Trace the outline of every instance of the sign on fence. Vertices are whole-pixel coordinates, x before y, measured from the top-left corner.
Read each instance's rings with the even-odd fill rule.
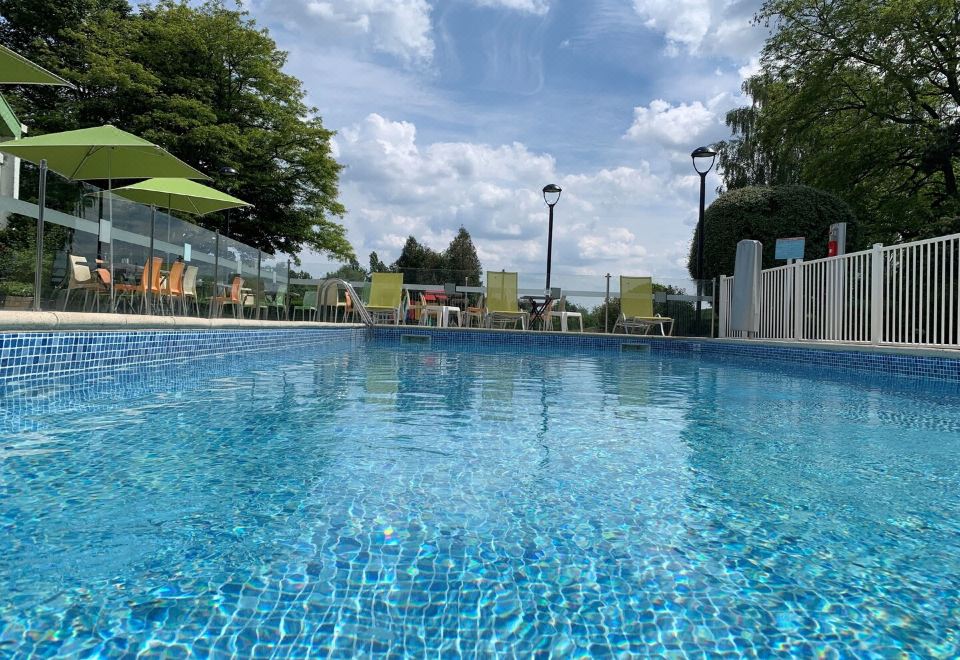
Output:
[[[805,237],[794,237],[790,238],[776,239],[775,256],[776,260],[804,259],[805,241]]]

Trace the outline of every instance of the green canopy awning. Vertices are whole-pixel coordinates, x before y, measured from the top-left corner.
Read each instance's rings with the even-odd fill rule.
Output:
[[[109,125],[97,127],[35,136],[0,143],[0,150],[36,164],[45,159],[50,169],[72,180],[133,179],[157,177],[174,177],[209,180],[208,176],[190,166],[153,143]]]
[[[142,204],[176,210],[196,215],[202,215],[236,207],[251,206],[249,203],[210,187],[184,178],[155,178],[114,189],[112,193]]]
[[[63,86],[74,88],[72,84],[60,77],[35,64],[7,47],[0,45],[0,84],[18,84]]]

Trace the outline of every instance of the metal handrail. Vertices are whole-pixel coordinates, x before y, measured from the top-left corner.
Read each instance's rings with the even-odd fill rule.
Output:
[[[342,286],[350,295],[355,309],[359,315],[362,322],[368,326],[374,326],[375,324],[373,317],[364,305],[356,291],[350,283],[342,279],[336,278],[331,278],[326,280],[319,290],[317,304],[321,305],[330,286]]]

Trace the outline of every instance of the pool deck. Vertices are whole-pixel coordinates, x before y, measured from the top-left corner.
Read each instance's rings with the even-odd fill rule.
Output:
[[[150,329],[154,330],[197,329],[294,329],[329,327],[344,328],[365,326],[361,324],[329,323],[310,321],[290,321],[187,317],[45,311],[38,312],[0,310],[0,332],[46,331],[123,330]],[[832,351],[852,351],[881,354],[960,359],[960,350],[953,348],[919,346],[879,345],[859,343],[757,339],[681,337],[662,337],[658,335],[614,335],[603,333],[566,333],[564,334],[607,338],[611,340],[638,337],[654,340],[723,344],[734,346],[766,346],[778,348],[812,349]],[[487,332],[517,334],[558,336],[560,332],[475,328],[433,328],[418,326],[397,326],[387,325],[378,327],[400,331],[404,328],[431,331]]]

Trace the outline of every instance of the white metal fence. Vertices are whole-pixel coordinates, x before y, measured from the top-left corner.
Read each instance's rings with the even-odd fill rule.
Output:
[[[762,271],[760,287],[760,326],[755,338],[950,347],[960,347],[960,285],[960,233],[937,238],[885,247],[877,243],[872,249],[840,256],[783,266]],[[732,331],[729,322],[733,277],[721,277],[719,305],[720,317],[719,337],[744,337],[745,333]]]

